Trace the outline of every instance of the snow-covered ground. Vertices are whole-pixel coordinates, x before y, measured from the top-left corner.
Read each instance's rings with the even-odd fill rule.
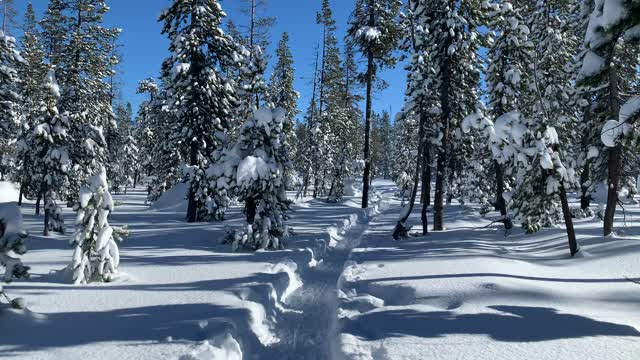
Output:
[[[362,238],[361,247],[354,251],[341,279],[341,347],[349,359],[635,359],[640,355],[640,285],[629,281],[640,277],[640,210],[637,205],[628,205],[626,236],[605,239],[601,236],[602,222],[598,220],[578,220],[576,226],[582,251],[576,259],[569,258],[565,229],[545,229],[534,235],[526,235],[519,227],[506,237],[500,225],[483,229],[489,222],[470,210],[453,204],[446,209],[447,231],[396,243],[389,241],[399,211],[390,211],[373,223]],[[620,213],[618,228],[624,227]],[[419,224],[417,213],[412,223]]]
[[[114,283],[73,286],[65,274],[50,271],[64,268],[72,259],[67,236],[41,237],[42,218],[34,216],[31,202],[22,207],[30,234],[25,264],[32,266],[32,280],[15,282],[6,288],[11,295],[27,298],[29,312],[10,310],[0,312],[0,357],[27,359],[330,359],[634,359],[640,351],[640,286],[628,280],[640,277],[640,210],[637,205],[627,205],[627,225],[625,237],[602,239],[599,220],[581,220],[575,225],[582,248],[580,257],[570,260],[563,229],[547,229],[529,236],[517,229],[506,237],[499,226],[481,228],[491,222],[458,205],[447,206],[447,232],[394,243],[390,235],[400,210],[396,187],[386,181],[376,181],[372,209],[360,210],[358,197],[349,197],[338,205],[310,199],[295,205],[289,225],[296,231],[286,251],[232,252],[230,245],[219,244],[226,227],[244,224],[239,207],[231,210],[225,223],[186,224],[179,190],[149,208],[144,205],[145,191],[136,188],[128,195],[114,195],[118,204],[110,221],[114,226],[128,224],[132,232],[121,246],[121,278]],[[67,211],[67,223],[74,217]]]

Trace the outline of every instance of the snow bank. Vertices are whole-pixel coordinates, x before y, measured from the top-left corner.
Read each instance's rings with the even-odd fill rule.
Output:
[[[187,210],[188,203],[186,198],[189,187],[189,184],[179,183],[174,186],[162,195],[148,210],[159,212],[186,212]]]
[[[243,354],[239,344],[232,335],[228,333],[210,340],[206,340],[202,343],[193,351],[189,354],[180,357],[179,360],[243,360]]]
[[[15,184],[8,182],[0,182],[0,203],[14,202],[18,202],[19,192]]]

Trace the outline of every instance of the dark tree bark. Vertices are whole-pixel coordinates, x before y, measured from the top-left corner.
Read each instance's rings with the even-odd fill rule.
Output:
[[[608,165],[608,196],[604,219],[604,236],[610,235],[613,231],[614,218],[618,200],[618,195],[622,164],[622,151],[621,144],[609,150]],[[610,119],[618,119],[620,110],[618,83],[618,72],[616,68],[612,63],[613,57],[615,49],[614,45],[610,51],[609,62],[610,66],[609,71],[609,105]]]
[[[451,87],[450,69],[451,57],[447,56],[443,60],[441,66],[441,72],[442,80],[440,98],[442,112],[441,116],[442,128],[442,140],[438,154],[434,206],[434,231],[442,231],[444,228],[444,190],[447,173],[447,150],[449,146],[449,134],[451,107],[450,106],[450,85]],[[450,47],[451,40],[448,38],[443,48],[447,49]]]
[[[365,164],[363,180],[363,187],[362,208],[368,208],[369,196],[370,178],[371,166],[370,141],[372,109],[373,84],[374,70],[374,55],[372,50],[368,50],[367,55],[367,64],[366,81],[367,85],[366,94],[366,105],[365,128],[365,137],[364,156]],[[369,26],[375,26],[375,17],[373,0],[369,0]]]
[[[581,207],[582,210],[587,210],[590,206],[590,202],[592,198],[590,193],[589,186],[587,186],[590,179],[590,161],[587,161],[584,167],[580,177],[581,195],[580,197]]]
[[[195,195],[196,191],[193,187],[193,185],[190,186],[188,198],[187,220],[189,223],[193,223],[197,221],[197,207]],[[190,157],[190,166],[197,166],[198,143],[194,141],[191,142]]]
[[[364,156],[365,164],[363,180],[363,187],[362,208],[368,208],[369,195],[370,179],[371,168],[370,147],[371,120],[372,112],[372,102],[373,60],[373,54],[369,51],[368,58],[368,68],[366,77],[367,79],[366,105],[365,130],[365,137]]]
[[[431,187],[431,172],[430,165],[431,157],[430,153],[431,153],[430,145],[427,141],[423,141],[423,148],[422,171],[422,192],[421,197],[422,201],[421,218],[423,230],[423,235],[427,235],[429,231],[428,228],[429,224],[428,219],[428,208],[430,204],[431,196],[430,197]]]
[[[561,184],[560,189],[560,194],[562,206],[563,213],[568,237],[569,245],[571,256],[574,256],[579,250],[577,242],[572,218],[571,213],[568,202],[565,188],[563,184]]]
[[[503,218],[502,221],[507,231],[513,228],[513,224],[507,213],[506,202],[503,196],[504,192],[504,171],[502,165],[496,161],[494,162],[496,174],[496,196],[495,207],[500,213]]]

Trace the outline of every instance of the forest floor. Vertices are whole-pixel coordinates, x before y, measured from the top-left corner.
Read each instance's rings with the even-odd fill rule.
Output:
[[[10,295],[26,297],[29,311],[0,311],[0,357],[27,359],[243,359],[539,359],[634,359],[640,351],[640,285],[630,281],[640,277],[640,207],[629,204],[624,235],[602,239],[599,219],[577,220],[576,228],[581,246],[579,257],[570,259],[563,229],[545,229],[534,235],[526,235],[519,227],[507,234],[473,209],[455,204],[446,207],[446,232],[395,242],[389,237],[401,208],[395,185],[387,181],[376,181],[372,209],[359,209],[359,198],[349,197],[337,204],[308,199],[295,205],[289,224],[295,232],[286,251],[232,252],[230,245],[220,243],[226,228],[243,226],[241,210],[233,207],[224,223],[187,224],[184,220],[184,205],[179,187],[150,208],[144,205],[145,193],[141,188],[113,198],[119,203],[110,219],[113,225],[128,224],[132,234],[121,245],[121,277],[113,283],[71,286],[68,272],[60,272],[72,259],[67,236],[40,237],[42,218],[34,215],[33,203],[24,204],[23,210],[30,235],[25,263],[32,266],[32,280],[15,282],[6,287]],[[415,212],[410,222],[418,224],[420,215]],[[74,216],[66,209],[67,224]],[[620,212],[618,229],[624,228]]]

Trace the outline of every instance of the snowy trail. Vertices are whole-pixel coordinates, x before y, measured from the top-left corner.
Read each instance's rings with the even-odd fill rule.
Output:
[[[338,235],[339,239],[336,246],[327,251],[322,261],[315,267],[302,268],[299,275],[304,285],[290,296],[286,305],[288,309],[278,318],[276,333],[280,341],[266,349],[265,353],[261,355],[261,359],[288,359],[323,360],[341,358],[339,347],[338,310],[339,305],[338,292],[338,282],[354,248],[358,246],[362,237],[368,230],[370,220],[362,209],[363,215],[349,229]],[[392,188],[381,187],[382,192],[375,207],[385,202],[392,193]]]

